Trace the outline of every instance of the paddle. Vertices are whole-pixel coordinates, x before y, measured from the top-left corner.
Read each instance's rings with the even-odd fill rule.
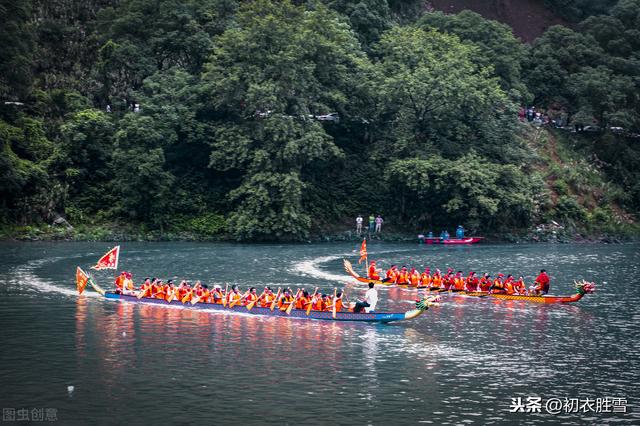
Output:
[[[229,306],[230,310],[232,308],[239,303],[248,296],[249,292],[250,291],[246,291],[244,295],[243,295],[238,299],[237,299],[232,302],[230,302]]]
[[[295,304],[299,298],[299,295],[302,294],[302,290],[298,289],[298,290],[294,299],[289,305],[285,311],[287,315],[291,315],[290,314]]]
[[[194,284],[194,288],[193,286],[190,291],[183,297],[181,301],[183,304],[187,302],[192,295],[193,293],[196,289],[197,284]]]
[[[201,297],[202,296],[197,296],[197,292],[195,295],[195,297],[192,297],[190,301],[191,304],[194,305],[200,301]],[[196,286],[200,286],[201,289],[201,285],[198,281],[194,286],[194,291]],[[203,293],[204,295],[204,292]]]
[[[332,310],[332,316],[335,320],[336,316],[336,304],[337,288],[334,287],[333,303]]]
[[[176,296],[177,288],[173,288],[173,289],[170,288],[171,293],[167,299],[166,297],[166,300],[169,304]]]
[[[139,299],[143,298],[147,294],[150,289],[150,286],[149,286],[143,291],[139,291],[138,295],[136,297]]]
[[[229,284],[227,282],[226,285],[225,292],[222,299],[223,308],[224,306],[226,309],[227,302],[228,288]]]
[[[318,287],[316,287],[314,292],[310,299],[306,312],[307,317],[309,315],[312,308],[313,302],[313,300],[317,293],[318,289]]]
[[[266,291],[265,289],[260,296],[254,300],[250,302],[246,305],[247,310],[250,311],[261,298],[265,295]]]
[[[270,309],[272,311],[273,311],[276,305],[281,293],[281,288],[278,288],[278,291],[275,298],[271,304]]]

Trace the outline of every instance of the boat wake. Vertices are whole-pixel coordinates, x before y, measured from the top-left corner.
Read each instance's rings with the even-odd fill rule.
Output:
[[[22,293],[33,295],[45,293],[54,294],[60,294],[76,298],[79,295],[73,285],[73,278],[70,279],[70,284],[68,287],[43,279],[36,274],[37,269],[47,264],[53,263],[57,261],[70,258],[68,257],[58,257],[34,260],[18,266],[13,269],[9,275],[8,284],[17,289]],[[82,293],[84,296],[97,298],[102,296],[92,291]]]
[[[345,282],[349,277],[344,274],[338,275],[320,269],[320,265],[343,258],[343,257],[352,255],[352,253],[344,253],[344,254],[325,256],[318,257],[311,259],[299,262],[293,265],[292,271],[301,275],[320,279],[330,281]]]

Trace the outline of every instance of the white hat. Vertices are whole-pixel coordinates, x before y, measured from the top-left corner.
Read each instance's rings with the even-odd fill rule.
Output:
[[[214,289],[221,289],[221,286],[217,284],[215,286],[214,284]]]

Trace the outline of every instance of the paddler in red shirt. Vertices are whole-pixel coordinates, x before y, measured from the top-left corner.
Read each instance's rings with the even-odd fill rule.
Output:
[[[465,287],[467,291],[475,292],[479,290],[478,289],[479,280],[476,276],[474,271],[471,271],[467,277]]]
[[[549,290],[550,286],[550,281],[549,277],[546,272],[543,268],[540,273],[536,279],[534,284],[533,291],[537,294],[547,294]]]
[[[380,280],[380,277],[379,272],[376,268],[376,261],[372,260],[369,267],[368,272],[368,278],[372,280]]]
[[[245,306],[250,303],[257,300],[258,298],[257,291],[255,287],[251,287],[248,294],[247,294],[242,303]]]
[[[480,286],[480,291],[484,292],[488,292],[491,286],[491,279],[489,273],[485,273],[481,279],[479,284]]]

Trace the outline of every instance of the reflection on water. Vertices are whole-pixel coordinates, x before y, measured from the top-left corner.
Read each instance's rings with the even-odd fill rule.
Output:
[[[0,353],[1,399],[5,407],[56,407],[62,424],[117,423],[245,423],[378,424],[543,423],[639,423],[637,395],[639,350],[638,297],[625,278],[639,275],[639,245],[489,246],[444,248],[370,244],[371,256],[382,262],[455,269],[526,274],[530,280],[541,266],[551,271],[554,293],[570,294],[573,278],[597,281],[598,292],[573,305],[540,305],[445,295],[442,306],[413,321],[386,326],[274,318],[211,311],[107,301],[89,293],[77,298],[72,285],[74,266],[90,264],[106,247],[102,244],[8,244],[0,268],[0,319],[4,334],[4,349]],[[358,257],[352,245],[286,246],[169,243],[123,245],[122,265],[137,277],[151,275],[253,285],[320,287],[329,293],[334,286],[344,287],[350,300],[361,297],[365,289],[342,274],[341,257]],[[576,398],[627,397],[628,414],[510,414],[511,397]],[[381,310],[409,310],[416,292],[394,288],[380,289]],[[108,273],[97,278],[104,283],[113,279]],[[70,384],[76,388],[71,396],[65,390]]]

